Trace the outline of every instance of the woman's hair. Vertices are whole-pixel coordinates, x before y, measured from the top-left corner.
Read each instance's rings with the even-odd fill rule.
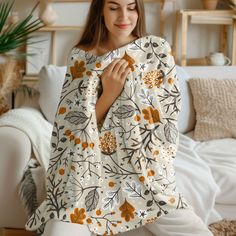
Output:
[[[82,45],[87,46],[92,49],[93,48],[97,46],[102,42],[106,40],[108,35],[108,31],[105,25],[103,15],[103,10],[105,2],[105,0],[92,0],[91,3],[85,28],[80,40],[76,46]],[[146,35],[145,14],[143,0],[135,0],[138,14],[138,17],[136,26],[133,31],[133,35],[138,37],[142,37]]]

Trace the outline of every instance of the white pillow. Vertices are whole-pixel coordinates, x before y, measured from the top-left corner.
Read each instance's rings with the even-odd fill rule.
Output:
[[[48,66],[43,66],[39,73],[39,90],[40,94],[39,99],[39,105],[44,115],[49,122],[53,124],[54,120],[56,112],[60,97],[62,86],[65,78],[66,70],[66,66],[61,66],[61,67],[53,65],[46,65]]]
[[[194,129],[196,121],[195,112],[194,108],[193,103],[192,95],[188,84],[188,79],[189,81],[190,77],[186,71],[181,67],[180,66],[176,66],[177,74],[178,79],[179,77],[179,85],[181,94],[182,102],[181,110],[179,115],[178,124],[179,132],[184,133],[186,133]]]

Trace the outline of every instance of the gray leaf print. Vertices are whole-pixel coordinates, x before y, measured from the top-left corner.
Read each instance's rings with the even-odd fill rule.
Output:
[[[109,208],[111,209],[109,210],[113,210],[114,206],[119,203],[119,197],[118,193],[120,189],[120,187],[117,191],[113,191],[107,192],[108,197],[105,198],[104,201],[103,209],[105,210]]]
[[[162,53],[158,55],[160,58],[164,58],[168,56],[167,55],[163,53]]]
[[[69,121],[71,124],[75,124],[76,125],[85,123],[88,119],[88,118],[83,112],[73,111],[71,112],[70,112],[65,116],[65,120]]]
[[[148,90],[141,89],[141,91],[139,94],[138,92],[138,96],[140,97],[140,102],[147,105],[152,105],[152,104],[154,97],[151,95],[150,94]]]
[[[178,131],[176,127],[173,123],[169,122],[166,122],[168,123],[164,126],[164,130],[165,136],[167,141],[171,143],[176,144],[176,142],[178,135]]]
[[[141,186],[136,184],[134,181],[130,184],[129,182],[126,182],[126,186],[125,191],[129,192],[129,197],[142,197],[141,190]]]
[[[129,48],[129,50],[140,50],[141,46],[141,42],[133,42]]]
[[[126,119],[124,118],[132,117],[133,116],[135,111],[135,107],[134,107],[130,105],[123,105],[117,109],[113,114],[119,119]]]
[[[149,59],[153,57],[153,53],[148,53],[146,58]]]
[[[88,211],[92,211],[92,210],[96,209],[96,207],[98,203],[99,199],[99,195],[96,189],[92,190],[88,193],[88,194],[85,199],[86,210]]]

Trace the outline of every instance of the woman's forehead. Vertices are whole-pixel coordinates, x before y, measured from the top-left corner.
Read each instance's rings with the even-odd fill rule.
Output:
[[[105,0],[105,5],[107,3],[108,5],[108,3],[112,4],[121,5],[128,5],[136,3],[136,0]]]

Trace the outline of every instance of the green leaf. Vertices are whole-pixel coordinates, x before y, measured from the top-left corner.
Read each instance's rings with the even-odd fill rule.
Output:
[[[38,40],[29,42],[29,38],[30,39],[34,37],[32,34],[37,31],[44,26],[43,22],[38,18],[37,19],[33,19],[33,11],[30,12],[30,14],[20,21],[14,24],[9,25],[8,20],[9,15],[12,10],[14,4],[14,0],[9,2],[5,0],[5,2],[1,3],[0,4],[0,54],[4,54],[16,49],[17,49],[22,46],[26,46],[28,44],[38,43]]]

